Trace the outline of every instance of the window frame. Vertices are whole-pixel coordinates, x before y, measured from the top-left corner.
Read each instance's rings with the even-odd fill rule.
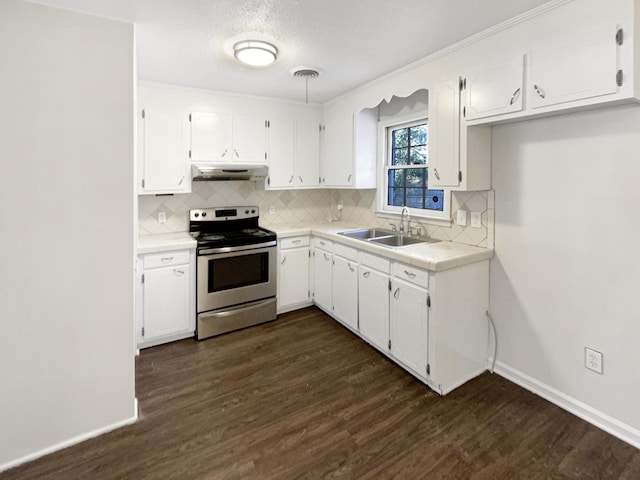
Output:
[[[378,134],[379,144],[378,155],[377,214],[395,217],[400,215],[404,207],[389,205],[388,200],[389,183],[388,176],[389,169],[398,168],[391,165],[391,153],[392,147],[390,139],[393,130],[400,129],[427,123],[427,161],[425,166],[418,165],[406,168],[423,168],[429,171],[429,150],[428,146],[429,138],[429,117],[425,115],[413,115],[408,117],[386,119],[378,121]],[[443,190],[443,211],[408,207],[410,216],[425,219],[444,221],[450,224],[450,190],[445,188],[434,188],[434,190]]]

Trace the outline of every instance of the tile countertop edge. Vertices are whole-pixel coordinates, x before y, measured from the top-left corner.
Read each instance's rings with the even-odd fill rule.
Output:
[[[141,235],[138,237],[137,248],[137,255],[153,253],[175,250],[187,250],[196,248],[196,242],[188,232],[176,232],[174,233],[157,234],[147,235]]]
[[[302,235],[314,235],[393,260],[434,272],[446,270],[493,258],[494,249],[473,246],[444,241],[425,245],[415,245],[399,249],[393,249],[376,245],[360,240],[338,235],[336,234],[342,231],[370,227],[345,224],[339,222],[330,224],[290,225],[282,225],[270,226],[269,228],[277,233],[278,238],[284,238]],[[438,245],[443,246],[443,243],[451,247],[448,252],[438,251]],[[438,253],[440,258],[434,258]]]

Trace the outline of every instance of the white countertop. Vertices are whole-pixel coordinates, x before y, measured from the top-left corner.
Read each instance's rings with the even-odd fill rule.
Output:
[[[188,232],[177,232],[173,233],[169,233],[152,235],[142,235],[138,237],[137,253],[141,254],[174,250],[195,249],[196,247],[196,242]]]
[[[431,271],[441,271],[488,259],[493,256],[493,249],[471,246],[454,242],[444,241],[407,246],[399,248],[391,248],[382,246],[369,242],[336,234],[342,231],[369,227],[336,222],[337,223],[295,224],[271,225],[267,228],[276,232],[279,238],[283,238],[300,235],[312,235],[322,237],[355,248]]]

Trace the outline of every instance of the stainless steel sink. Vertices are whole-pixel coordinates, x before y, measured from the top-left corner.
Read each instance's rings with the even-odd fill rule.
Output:
[[[356,239],[367,240],[378,237],[384,237],[388,236],[395,235],[393,231],[383,229],[375,228],[370,229],[361,229],[338,232],[339,235],[341,235]]]
[[[440,241],[426,238],[403,236],[389,230],[375,228],[370,229],[360,229],[338,232],[338,234],[351,238],[378,244],[379,245],[391,248],[398,248],[406,246],[424,243],[434,243]]]
[[[434,243],[439,241],[423,238],[411,237],[405,236],[393,235],[369,239],[370,242],[378,244],[389,247],[395,248],[412,245],[424,243]]]

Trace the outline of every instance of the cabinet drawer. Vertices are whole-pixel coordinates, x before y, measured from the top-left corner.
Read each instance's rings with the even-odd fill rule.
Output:
[[[320,248],[329,251],[329,252],[333,252],[333,243],[332,241],[321,238],[314,238],[314,247],[316,248]]]
[[[309,236],[298,236],[292,237],[284,238],[279,241],[281,249],[286,249],[307,246],[309,246]]]
[[[423,288],[428,288],[428,280],[429,276],[428,271],[423,270],[401,263],[394,263],[392,267],[392,272],[394,276],[414,284]]]
[[[359,262],[361,265],[369,267],[388,274],[390,271],[390,262],[388,259],[367,253],[368,252],[359,251]]]
[[[337,242],[334,247],[334,252],[335,254],[350,260],[357,262],[358,260],[358,251],[354,248],[345,246]]]
[[[160,267],[176,265],[188,264],[190,259],[190,254],[189,250],[184,250],[182,251],[171,251],[159,253],[148,254],[144,255],[144,269],[156,268]]]

